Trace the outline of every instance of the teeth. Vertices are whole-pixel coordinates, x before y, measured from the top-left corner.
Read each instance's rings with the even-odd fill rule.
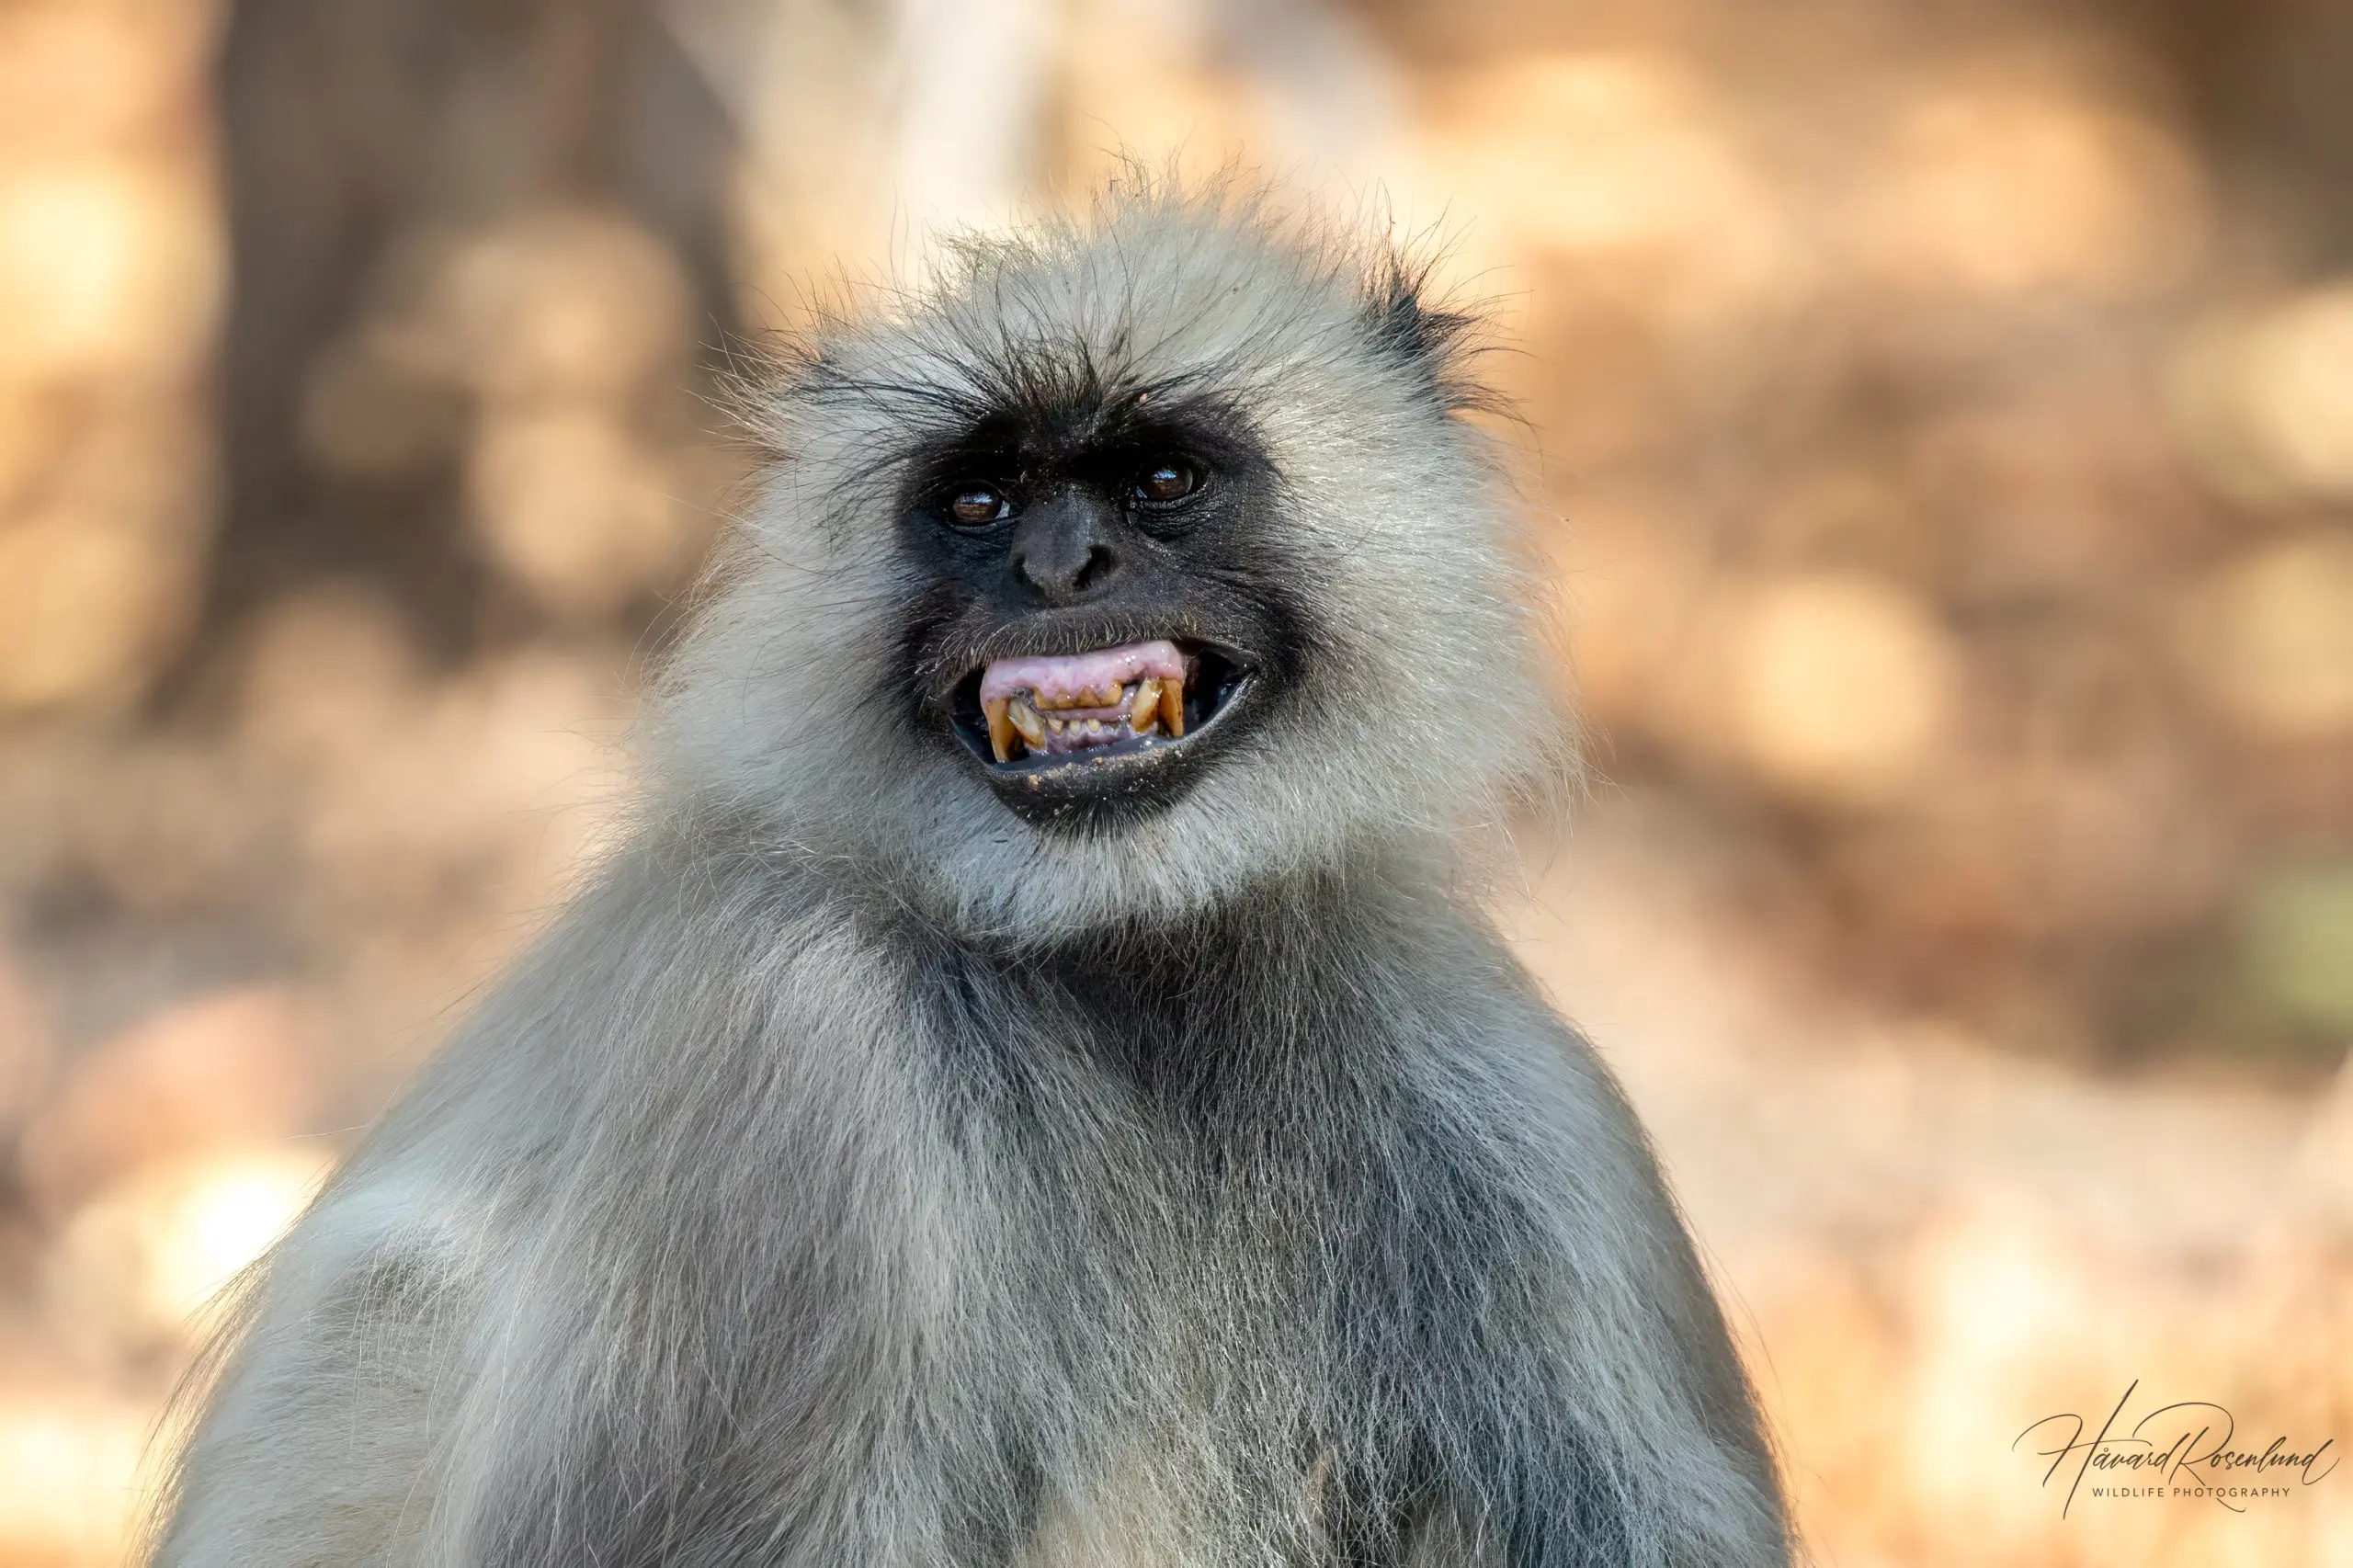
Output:
[[[1035,684],[1003,685],[1004,696],[992,696],[982,702],[991,750],[999,764],[1029,753],[1045,754],[1051,737],[1069,737],[1067,744],[1091,744],[1129,735],[1181,738],[1186,733],[1184,675],[1154,673],[1127,681],[1105,677],[1099,685],[1043,689],[1063,677],[1056,671],[1040,671]]]
[[[1034,750],[1043,746],[1047,731],[1031,701],[1025,696],[1011,699],[1006,708],[1006,718],[1010,728],[1018,733],[1029,747]]]

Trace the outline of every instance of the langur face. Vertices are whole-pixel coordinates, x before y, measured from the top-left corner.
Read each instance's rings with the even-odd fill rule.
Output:
[[[1033,243],[974,243],[936,287],[813,337],[763,414],[781,460],[699,626],[673,665],[660,712],[665,764],[698,796],[761,812],[780,849],[962,928],[1029,939],[1126,920],[1185,917],[1278,877],[1364,849],[1400,853],[1500,821],[1507,792],[1556,755],[1557,726],[1528,638],[1509,512],[1481,439],[1457,418],[1459,363],[1400,274],[1188,209],[1145,206]]]
[[[904,550],[923,581],[903,636],[914,722],[939,733],[1011,810],[1041,827],[1105,824],[1165,808],[1234,750],[1295,690],[1312,635],[1304,606],[1280,587],[1294,576],[1279,548],[1280,479],[1245,424],[1228,410],[1150,390],[1080,393],[991,415],[912,464],[900,522]]]

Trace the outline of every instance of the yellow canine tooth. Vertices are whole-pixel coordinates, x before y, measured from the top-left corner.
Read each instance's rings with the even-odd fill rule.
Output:
[[[1017,696],[1010,700],[1006,714],[1008,725],[1019,734],[1028,746],[1034,750],[1043,746],[1046,733],[1044,724],[1032,703],[1026,696]]]
[[[983,703],[990,742],[995,761],[1003,763],[1010,760],[1015,730],[1008,717],[1009,699],[998,698]]]
[[[1149,731],[1157,717],[1160,701],[1161,684],[1158,677],[1148,676],[1138,682],[1130,712],[1130,725],[1134,733],[1142,734]]]
[[[1163,679],[1160,693],[1160,708],[1163,725],[1173,739],[1184,735],[1184,681],[1180,676]]]

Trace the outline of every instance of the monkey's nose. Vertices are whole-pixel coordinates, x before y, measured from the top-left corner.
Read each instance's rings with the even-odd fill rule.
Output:
[[[1010,552],[1016,569],[1049,603],[1060,606],[1080,601],[1116,574],[1121,563],[1120,551],[1097,507],[1078,497],[1063,497],[1034,510],[1017,526]]]
[[[1118,555],[1101,544],[1090,544],[1074,556],[1052,556],[1025,555],[1017,558],[1024,576],[1050,601],[1059,606],[1084,598],[1089,590],[1117,571]]]

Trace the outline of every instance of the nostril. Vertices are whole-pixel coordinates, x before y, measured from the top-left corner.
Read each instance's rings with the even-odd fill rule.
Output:
[[[1118,559],[1115,553],[1100,545],[1090,549],[1073,577],[1072,587],[1074,591],[1085,591],[1113,574],[1118,565]]]

